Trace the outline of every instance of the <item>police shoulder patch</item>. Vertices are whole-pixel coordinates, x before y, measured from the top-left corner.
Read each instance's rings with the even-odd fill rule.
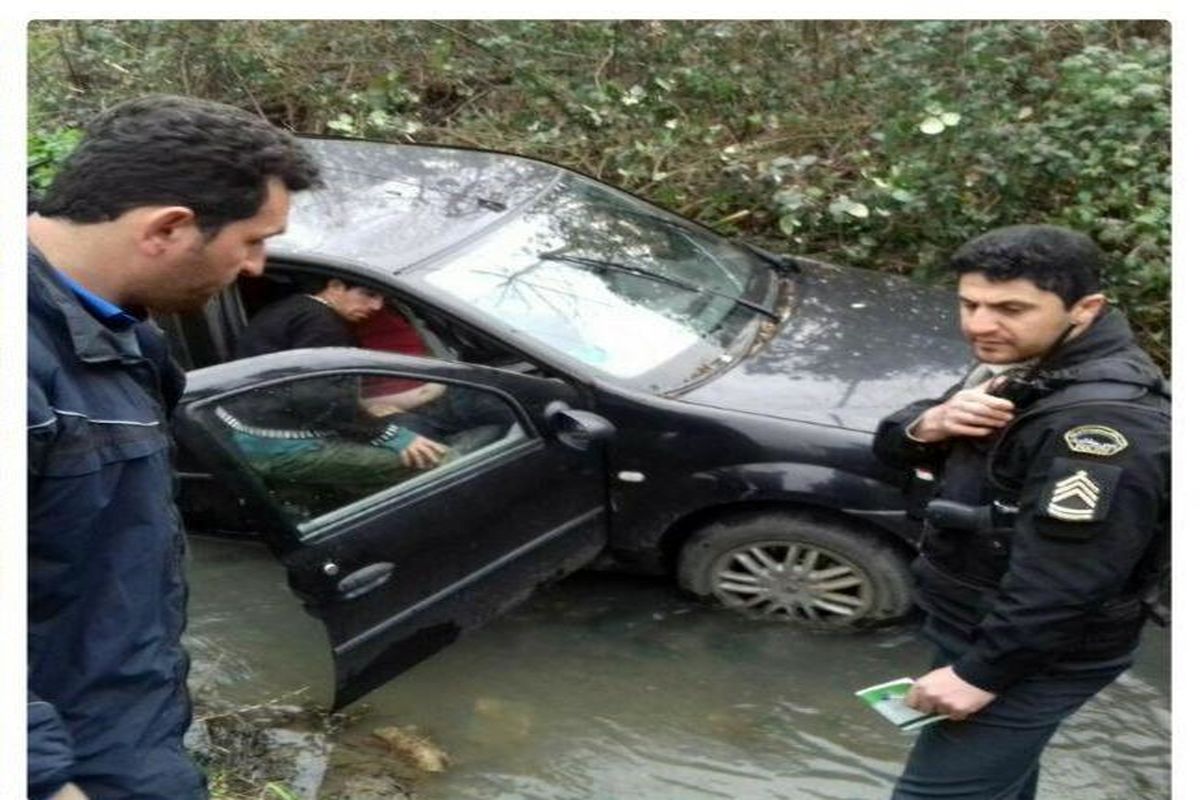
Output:
[[[1083,425],[1072,428],[1063,435],[1069,449],[1074,452],[1097,456],[1112,456],[1124,450],[1128,445],[1126,438],[1118,431],[1110,427],[1101,425]]]
[[[1122,469],[1118,466],[1077,459],[1059,457],[1054,459],[1037,507],[1037,528],[1042,533],[1053,538],[1078,539],[1090,538],[1095,526],[1079,524],[1104,521],[1107,515]]]

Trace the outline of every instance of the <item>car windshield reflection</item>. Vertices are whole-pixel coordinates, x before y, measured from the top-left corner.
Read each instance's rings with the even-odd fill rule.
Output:
[[[682,376],[725,356],[761,313],[745,303],[761,300],[770,277],[768,271],[740,249],[702,230],[667,219],[653,208],[579,176],[565,175],[543,196],[475,242],[424,269],[421,276],[431,284],[546,345],[612,377],[631,380],[645,388],[658,389],[672,382],[667,374]]]

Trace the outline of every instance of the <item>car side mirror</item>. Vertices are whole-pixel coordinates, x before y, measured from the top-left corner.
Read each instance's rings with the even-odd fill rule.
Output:
[[[570,408],[565,402],[555,401],[547,405],[544,415],[559,441],[568,447],[581,451],[585,451],[595,444],[611,437],[615,431],[614,427],[606,418],[591,412]]]

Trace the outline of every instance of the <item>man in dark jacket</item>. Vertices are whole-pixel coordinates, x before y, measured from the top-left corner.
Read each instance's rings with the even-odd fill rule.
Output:
[[[135,800],[190,800],[207,797],[204,778],[181,746],[191,713],[186,688],[187,659],[179,641],[184,626],[183,533],[174,503],[168,419],[184,383],[148,313],[194,310],[240,275],[262,273],[265,241],[285,229],[290,193],[317,183],[317,168],[292,138],[251,114],[223,105],[189,98],[158,96],[126,102],[95,118],[29,219],[28,452],[28,796],[34,800],[79,798]]]
[[[930,500],[924,507],[925,528],[915,570],[919,604],[927,614],[925,632],[938,648],[934,669],[916,681],[906,700],[913,708],[951,718],[922,730],[892,800],[935,797],[962,800],[1033,800],[1041,752],[1060,723],[1130,665],[1148,611],[1143,599],[1158,582],[1164,563],[1169,524],[1170,393],[1160,372],[1135,342],[1122,314],[1108,309],[1099,288],[1100,250],[1085,236],[1053,226],[1018,226],[992,231],[962,246],[949,261],[957,275],[962,329],[980,365],[941,398],[917,402],[883,420],[876,434],[875,451],[884,462],[913,471],[913,491]]]

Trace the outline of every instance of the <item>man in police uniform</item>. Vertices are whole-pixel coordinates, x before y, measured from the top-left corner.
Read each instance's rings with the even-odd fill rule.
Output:
[[[1148,612],[1145,597],[1163,576],[1169,525],[1170,402],[1168,385],[1146,354],[1136,346],[1124,316],[1107,307],[1097,279],[1102,255],[1088,237],[1053,226],[1016,226],[992,231],[965,244],[948,264],[957,274],[961,327],[980,365],[941,398],[917,402],[883,419],[875,436],[875,452],[884,462],[913,472],[913,493],[934,499],[924,506],[925,529],[914,571],[927,634],[937,647],[935,668],[917,680],[907,698],[909,706],[951,718],[923,729],[892,799],[1027,800],[1035,798],[1040,754],[1060,723],[1129,666]]]

